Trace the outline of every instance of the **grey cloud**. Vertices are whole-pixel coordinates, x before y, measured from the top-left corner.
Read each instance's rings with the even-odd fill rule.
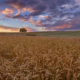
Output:
[[[20,14],[16,15],[15,15],[10,18],[15,19],[19,19],[23,22],[25,22],[29,20],[30,18],[31,17],[24,15],[26,16],[24,16]]]
[[[80,17],[80,12],[78,11],[79,12],[75,12],[74,15],[76,17]]]
[[[31,9],[35,11],[30,14],[32,16],[36,16],[42,14],[43,14],[44,10],[45,12],[46,6],[41,5],[37,5]]]
[[[17,18],[15,19],[20,19],[24,17],[23,15],[19,14],[12,17],[14,19]]]

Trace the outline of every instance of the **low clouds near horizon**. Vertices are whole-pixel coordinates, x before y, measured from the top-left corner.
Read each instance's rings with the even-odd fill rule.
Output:
[[[19,32],[20,28],[9,27],[7,26],[0,25],[0,32]],[[28,32],[35,32],[35,30],[31,28],[28,28],[24,27],[27,31]]]
[[[6,25],[1,27],[0,26],[0,30],[5,28],[5,29],[9,30],[5,27],[6,26],[12,31],[16,31],[13,28],[13,26],[14,28],[15,26],[17,31],[17,27],[19,29],[19,25],[20,27],[24,27],[25,26],[21,26],[23,25],[27,25],[27,29],[31,29],[27,31],[31,31],[29,32],[34,31],[56,31],[54,30],[58,31],[62,31],[75,30],[80,30],[80,1],[78,0],[0,0],[0,21],[1,21],[0,25]],[[13,21],[14,19],[15,24],[16,24],[18,19],[18,24],[16,25],[13,24],[12,26]],[[9,24],[10,27],[8,27],[8,25],[7,21],[11,22]],[[23,24],[21,25],[19,24]]]

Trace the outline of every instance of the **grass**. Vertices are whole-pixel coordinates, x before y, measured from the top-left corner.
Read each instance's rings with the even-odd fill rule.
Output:
[[[60,38],[46,37],[42,37],[34,36],[36,37],[30,36],[26,36],[8,35],[0,35],[0,80],[80,80],[80,39],[76,38]]]
[[[52,31],[48,32],[30,32],[30,34],[34,34],[38,36],[42,36],[55,37],[76,37],[80,38],[80,31]]]
[[[70,38],[68,37],[76,38],[80,38],[80,31],[52,31],[48,32],[50,31],[46,31],[44,32],[32,32],[22,33],[16,32],[18,33],[0,33],[1,34],[6,34],[4,35],[8,34],[13,35],[18,35],[31,36],[41,36],[54,37],[60,37],[58,38],[62,37],[66,37]]]

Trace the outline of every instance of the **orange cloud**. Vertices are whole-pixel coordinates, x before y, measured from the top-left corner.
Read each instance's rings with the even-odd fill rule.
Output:
[[[24,7],[21,11],[22,13],[23,11],[23,13],[27,11],[26,7],[25,9]]]
[[[14,4],[11,5],[18,10],[18,13],[16,14],[23,12],[21,13],[23,13],[27,11],[32,12],[33,12],[32,8],[23,7],[21,6],[20,8],[20,5]],[[20,12],[20,11],[21,11],[22,12]]]
[[[35,24],[35,22],[36,21],[32,20],[32,17],[29,21],[30,23]]]
[[[41,25],[41,20],[38,20],[36,23],[36,24]]]
[[[27,7],[23,8],[22,7],[21,12],[26,12],[27,11],[31,13],[35,11],[31,8],[25,8]]]
[[[7,8],[4,10],[6,11],[2,11],[3,14],[13,14],[13,11]]]
[[[73,26],[70,24],[61,24],[63,25],[53,27],[53,29],[62,29],[67,28],[71,28]]]
[[[35,20],[30,19],[29,22],[35,25],[39,25],[37,26],[43,25],[41,20],[33,21]]]
[[[45,16],[46,19],[50,19],[50,16],[48,15]]]

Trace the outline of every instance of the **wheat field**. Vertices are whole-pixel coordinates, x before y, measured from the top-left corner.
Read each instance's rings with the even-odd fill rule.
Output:
[[[39,37],[37,36],[33,37],[25,36],[7,35],[0,35],[0,80],[80,80],[80,39],[76,38],[61,38],[43,37]]]

